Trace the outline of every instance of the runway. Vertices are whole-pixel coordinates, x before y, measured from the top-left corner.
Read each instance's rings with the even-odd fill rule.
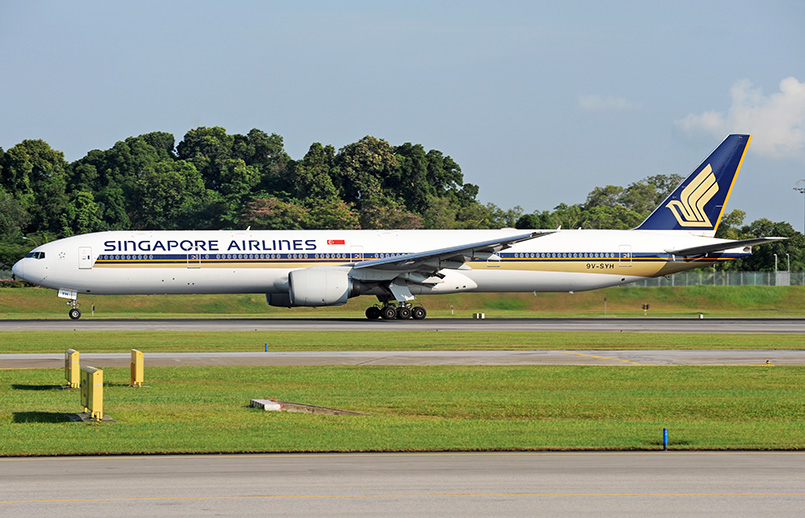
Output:
[[[530,351],[346,351],[183,353],[145,353],[146,366],[268,366],[377,365],[602,365],[627,366],[692,365],[728,365],[761,366],[805,365],[805,350],[619,350],[613,351],[534,350]],[[0,354],[0,369],[29,368],[60,368],[64,366],[64,353],[40,353],[36,354]],[[81,353],[81,364],[99,367],[130,367],[131,353]]]
[[[651,318],[617,319],[596,318],[584,319],[577,318],[561,319],[552,318],[514,319],[428,319],[421,321],[369,321],[365,319],[149,319],[143,320],[83,318],[77,321],[65,320],[0,320],[0,331],[23,331],[30,330],[53,331],[201,331],[441,331],[529,331],[622,332],[687,333],[792,333],[805,334],[805,319],[665,319]]]
[[[699,516],[720,517],[757,516],[800,517],[805,506],[805,456],[801,453],[652,453],[443,453],[421,454],[326,454],[82,457],[0,459],[0,515],[10,517],[56,517],[80,515],[113,516],[191,516],[214,515],[241,516],[584,516],[612,517],[633,516]]]

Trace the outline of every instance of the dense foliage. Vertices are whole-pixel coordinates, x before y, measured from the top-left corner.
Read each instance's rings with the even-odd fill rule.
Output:
[[[525,214],[520,206],[507,210],[477,201],[478,186],[464,182],[460,167],[451,157],[411,142],[396,146],[369,135],[336,151],[333,146],[314,143],[300,160],[293,160],[284,150],[282,136],[253,129],[245,135],[230,135],[221,127],[201,127],[188,131],[179,144],[170,133],[155,132],[125,139],[106,151],[94,150],[72,164],[43,140],[25,140],[4,152],[0,147],[0,269],[7,269],[32,246],[61,237],[103,230],[256,228],[262,229],[497,228],[631,228],[639,224],[682,179],[675,175],[656,175],[626,187],[610,186],[594,189],[583,203]],[[731,268],[772,269],[769,257],[790,255],[792,269],[803,268],[803,237],[788,224],[760,220],[744,226],[740,210],[727,215],[719,233],[731,238],[774,234],[792,238]]]

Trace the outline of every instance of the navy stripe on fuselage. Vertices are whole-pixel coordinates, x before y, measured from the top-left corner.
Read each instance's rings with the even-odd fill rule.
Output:
[[[101,254],[94,265],[99,266],[175,265],[196,262],[215,264],[235,262],[239,264],[249,263],[262,264],[275,264],[285,262],[329,262],[342,263],[357,260],[373,260],[406,255],[401,253],[366,253],[360,254],[338,253],[284,253],[262,254],[223,254]],[[675,257],[670,254],[642,253],[634,253],[623,255],[616,252],[516,252],[516,253],[499,253],[502,262],[522,263],[526,262],[543,263],[603,261],[659,261],[668,262],[679,261],[728,260],[742,257],[746,254],[726,253],[711,257]],[[476,259],[470,262],[485,262],[485,259]]]

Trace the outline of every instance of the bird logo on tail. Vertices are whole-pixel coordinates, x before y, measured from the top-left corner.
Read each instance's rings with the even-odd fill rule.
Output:
[[[719,190],[718,183],[709,164],[681,191],[680,200],[671,200],[666,206],[673,214],[680,226],[687,227],[713,227],[705,211],[705,206]]]

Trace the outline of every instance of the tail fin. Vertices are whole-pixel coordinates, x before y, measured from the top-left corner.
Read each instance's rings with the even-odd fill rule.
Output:
[[[714,235],[719,223],[752,135],[729,135],[711,154],[706,160],[693,171],[659,207],[655,209],[637,229],[642,230],[675,230],[700,231]]]

